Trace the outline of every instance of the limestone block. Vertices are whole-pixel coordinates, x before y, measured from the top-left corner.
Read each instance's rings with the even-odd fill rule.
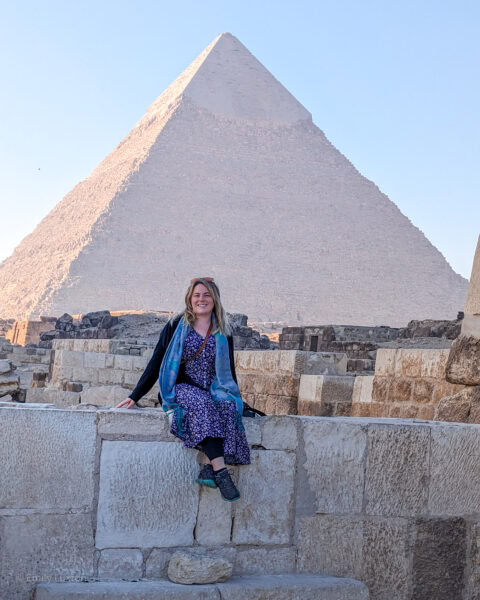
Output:
[[[219,583],[215,586],[220,590],[221,600],[352,600],[368,600],[369,596],[368,589],[363,583],[350,579],[341,579],[316,575],[282,574],[284,575],[256,575],[234,578],[224,583]]]
[[[272,544],[290,544],[290,517],[294,495],[295,455],[289,452],[272,450],[251,450],[251,464],[240,467],[238,486],[241,496],[235,503],[235,516],[232,537],[233,543],[238,544],[267,545]]]
[[[128,355],[115,355],[114,358],[114,368],[117,369],[130,371],[133,367],[133,357]]]
[[[117,600],[222,600],[215,584],[207,585],[181,585],[165,580],[161,581],[97,581],[58,583],[44,583],[37,586],[35,600],[82,600],[86,599]]]
[[[371,599],[398,600],[411,600],[410,589],[410,570],[411,536],[409,520],[396,518],[376,519],[365,519],[363,525],[363,573],[361,579],[368,587]]]
[[[412,395],[413,385],[415,380],[413,378],[403,377],[398,376],[393,378],[391,382],[389,393],[389,402],[394,403],[410,403],[412,399]]]
[[[2,558],[0,565],[1,597],[10,600],[24,600],[32,598],[36,584],[40,581],[68,580],[77,577],[93,577],[94,548],[91,515],[87,513],[67,514],[47,514],[0,516],[0,554]]]
[[[170,580],[176,583],[183,584],[205,584],[225,581],[231,577],[233,568],[232,563],[220,557],[209,557],[193,551],[178,551],[174,553],[169,562],[167,574]]]
[[[167,577],[168,563],[173,552],[173,549],[165,549],[153,548],[146,561],[146,573],[144,577],[154,579],[162,579]]]
[[[0,397],[5,395],[14,393],[19,391],[20,386],[20,378],[16,375],[0,375]]]
[[[264,413],[269,414],[282,415],[297,414],[297,404],[298,400],[297,396],[292,397],[268,395],[265,395],[264,409],[260,408]],[[256,403],[254,407],[259,408]]]
[[[260,445],[262,438],[262,424],[266,419],[257,415],[254,417],[243,417],[243,424],[245,428],[245,432],[248,442],[250,446],[255,445]]]
[[[292,573],[296,571],[296,549],[293,545],[288,547],[268,548],[263,547],[251,548],[245,548],[239,547],[235,555],[233,574],[238,575],[265,574],[277,574]]]
[[[346,353],[339,353],[303,352],[304,364],[302,371],[299,373],[325,375],[346,375],[348,362]]]
[[[437,407],[435,418],[440,421],[461,422],[468,422],[472,406],[473,391],[477,389],[476,387],[470,387],[463,390],[452,396],[448,396],[441,399]]]
[[[84,404],[94,404],[100,406],[114,406],[128,397],[130,390],[124,388],[120,386],[93,386],[88,388],[80,393],[81,403]]]
[[[429,519],[418,519],[413,558],[413,584],[412,597],[421,600],[450,600],[463,597],[466,550],[466,526],[464,518]]]
[[[272,395],[291,396],[295,396],[298,394],[299,382],[298,376],[294,377],[287,375],[280,375],[267,373],[256,377],[254,384],[254,393],[262,393]]]
[[[470,280],[467,296],[465,307],[465,312],[472,315],[480,315],[480,237],[479,237],[476,249]]]
[[[117,369],[98,369],[96,372],[98,378],[98,382],[102,384],[110,385],[121,384],[124,382],[124,371]]]
[[[138,579],[142,577],[142,567],[143,557],[142,552],[138,549],[114,549],[110,548],[102,551],[98,563],[98,577],[103,579],[107,578],[120,579]]]
[[[300,573],[321,573],[343,577],[351,577],[360,579],[363,575],[363,517],[323,515],[317,515],[312,517],[304,517],[299,520],[296,538],[297,552],[297,568]]]
[[[55,355],[55,361],[64,366],[77,367],[84,368],[84,360],[85,352],[77,352],[64,350]]]
[[[78,382],[99,383],[122,383],[117,381],[100,381],[99,376],[100,370],[94,368],[78,367],[73,367],[72,372],[71,379]]]
[[[114,360],[115,356],[112,354],[105,354],[105,368],[113,368],[114,364]]]
[[[450,396],[454,395],[466,387],[461,384],[453,384],[445,380],[436,380],[435,383],[432,398],[433,404],[438,404],[443,397]]]
[[[228,544],[230,540],[232,524],[232,504],[223,499],[218,489],[213,489],[205,486],[201,486],[199,504],[195,530],[195,538],[198,543],[202,545],[209,546]]]
[[[316,503],[315,510],[320,513],[333,513],[362,512],[365,458],[367,439],[366,428],[356,424],[351,425],[347,422],[339,422],[326,419],[318,420],[302,420],[306,460],[304,465],[307,473],[310,486],[315,495]]]
[[[95,414],[66,411],[25,408],[17,411],[6,408],[0,410],[0,455],[9,458],[4,462],[0,471],[0,506],[4,508],[84,510],[88,511],[92,509],[94,485],[96,435]]]
[[[106,353],[90,352],[85,352],[84,355],[84,366],[98,369],[102,369],[106,367]]]
[[[242,394],[255,393],[255,384],[258,374],[248,373],[237,373],[237,379],[240,390]]]
[[[412,397],[411,399],[414,404],[426,404],[430,403],[433,399],[433,395],[435,384],[435,379],[419,378],[413,382],[413,386]]]
[[[431,428],[431,460],[430,491],[428,505],[429,513],[433,515],[457,515],[479,513],[480,509],[480,449],[478,441],[480,436],[480,426],[474,425],[441,425]]]
[[[381,376],[375,375],[373,379],[372,386],[372,401],[378,403],[384,404],[392,402],[392,397],[390,395],[390,390],[392,386],[393,377]]]
[[[294,418],[287,416],[269,416],[262,419],[262,430],[261,445],[268,450],[296,450],[298,442],[297,437],[297,422]]]
[[[0,375],[4,375],[14,369],[10,361],[5,359],[1,359],[3,360],[0,360]]]
[[[394,377],[420,377],[422,368],[423,350],[421,349],[397,349],[395,355],[395,362]]]
[[[148,364],[148,360],[146,360],[145,355],[143,356],[135,356],[131,357],[132,359],[132,369],[139,372],[141,371],[143,372]]]
[[[480,338],[461,334],[454,342],[451,348],[446,367],[446,378],[448,382],[467,385],[480,385]]]
[[[124,384],[129,385],[135,387],[137,384],[139,380],[141,375],[137,372],[133,371],[124,371],[123,380]],[[158,382],[156,382],[155,385],[158,389]]]
[[[372,400],[373,386],[374,376],[358,376],[354,378],[354,384],[352,394],[352,404],[366,403],[370,403]]]
[[[375,376],[379,376],[392,377],[395,375],[395,362],[398,349],[379,348],[377,350],[375,368]]]
[[[188,451],[180,444],[165,442],[115,441],[104,441],[102,445],[96,543],[97,548],[116,547],[163,547],[192,545],[200,486],[193,483],[199,471],[195,452]]]
[[[169,430],[169,423],[167,414],[163,410],[153,409],[148,409],[138,410],[121,408],[112,410],[99,410],[97,413],[97,429],[100,436],[107,439],[120,439],[128,437],[130,440],[136,437],[145,440],[148,435],[149,439],[160,441],[171,442],[180,440],[171,434]]]
[[[371,424],[368,428],[368,451],[365,492],[366,496],[366,514],[373,515],[380,515],[403,516],[423,514],[426,508],[428,491],[427,484],[429,473],[429,453],[430,431],[429,427],[420,425],[411,426],[391,424]]]
[[[471,600],[480,600],[480,523],[477,522],[472,525],[471,532],[470,552],[467,554],[469,558],[467,565],[467,569],[469,569],[471,574],[470,577],[470,583],[472,592]]]

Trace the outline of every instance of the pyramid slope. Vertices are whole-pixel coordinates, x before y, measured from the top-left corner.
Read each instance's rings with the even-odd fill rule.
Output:
[[[186,285],[192,276],[211,273],[220,284],[226,309],[247,313],[251,319],[320,322],[403,325],[411,318],[452,318],[464,305],[467,285],[423,235],[373,183],[363,177],[312,122],[310,114],[230,33],[217,37],[149,108],[124,141],[102,162],[87,180],[75,187],[0,266],[0,285],[4,291],[0,304],[0,317],[22,317],[103,309],[179,309]]]

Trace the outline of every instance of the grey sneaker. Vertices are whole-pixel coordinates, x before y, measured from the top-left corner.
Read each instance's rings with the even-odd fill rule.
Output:
[[[216,483],[220,490],[222,496],[225,500],[229,501],[233,501],[240,498],[240,494],[238,490],[232,480],[229,472],[226,468],[214,473],[214,478]]]
[[[202,468],[196,480],[200,485],[204,485],[208,487],[214,488],[218,487],[215,481],[213,468],[211,464],[205,464]]]

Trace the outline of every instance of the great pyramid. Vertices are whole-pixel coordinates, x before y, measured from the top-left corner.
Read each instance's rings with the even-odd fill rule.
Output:
[[[234,36],[225,32],[217,37],[148,109],[132,130],[84,181],[75,186],[0,265],[0,317],[21,319],[98,310],[147,309],[180,310],[186,288],[192,276],[213,275],[219,284],[227,311],[247,313],[251,320],[280,320],[295,324],[334,323],[404,325],[412,318],[454,318],[465,303],[468,282],[453,271],[443,256],[376,185],[361,175],[312,121],[311,115]]]

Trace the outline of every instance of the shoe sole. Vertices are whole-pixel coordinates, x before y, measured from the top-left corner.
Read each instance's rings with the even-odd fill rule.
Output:
[[[239,496],[238,496],[232,499],[224,498],[222,495],[222,498],[226,501],[232,502],[239,499],[241,497]]]
[[[196,481],[198,484],[206,486],[212,488],[217,488],[217,485],[213,480],[209,479],[201,479],[197,478]]]

